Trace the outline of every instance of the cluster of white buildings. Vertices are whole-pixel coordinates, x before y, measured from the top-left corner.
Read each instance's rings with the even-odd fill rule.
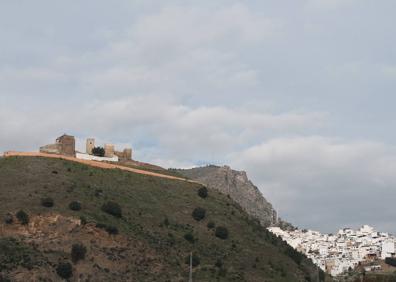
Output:
[[[269,231],[279,236],[295,249],[303,253],[323,270],[334,276],[355,268],[360,262],[371,261],[395,256],[395,248],[396,238],[387,233],[378,232],[368,225],[364,225],[360,229],[356,230],[349,228],[340,229],[337,234],[321,234],[320,232],[309,230],[303,230],[285,231],[277,227],[269,227]],[[364,268],[368,271],[379,269],[379,264]]]

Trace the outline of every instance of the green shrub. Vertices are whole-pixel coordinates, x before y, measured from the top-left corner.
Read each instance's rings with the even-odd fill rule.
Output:
[[[301,263],[303,259],[304,255],[291,247],[287,245],[286,244],[286,248],[284,252],[287,255],[292,259],[298,264],[302,264]]]
[[[117,235],[119,232],[117,227],[113,226],[108,226],[108,224],[105,228],[106,232],[111,235]]]
[[[202,198],[206,198],[208,195],[208,189],[205,187],[201,187],[198,191],[198,195]]]
[[[41,201],[41,205],[45,207],[53,207],[54,205],[54,200],[52,198],[48,197],[44,198],[42,198]]]
[[[80,216],[80,223],[83,225],[87,224],[87,220],[86,217],[82,216]]]
[[[70,263],[67,262],[63,262],[59,264],[58,265],[56,269],[57,274],[61,277],[65,279],[67,279],[71,277],[73,273],[72,266]]]
[[[73,263],[77,263],[80,259],[81,260],[85,259],[86,251],[87,251],[85,246],[81,244],[74,244],[72,245],[71,256]]]
[[[69,208],[74,211],[78,211],[81,210],[81,203],[77,202],[78,201],[74,201],[69,204]]]
[[[207,224],[207,226],[209,229],[213,229],[215,227],[215,223],[213,221],[209,221]]]
[[[103,157],[104,157],[105,153],[105,149],[102,147],[94,147],[92,150],[92,154],[96,156]]]
[[[108,234],[113,235],[117,235],[119,233],[118,228],[114,226],[110,226],[103,223],[97,223],[96,226],[97,228],[104,229]]]
[[[22,225],[27,225],[29,222],[29,216],[25,211],[21,210],[17,212],[16,215],[17,218]]]
[[[108,203],[103,204],[102,208],[102,212],[103,211],[107,213],[116,217],[122,217],[122,211],[120,206],[118,203],[110,201],[106,202]]]
[[[385,263],[392,266],[396,267],[396,258],[387,257],[386,259],[385,257]]]
[[[1,274],[0,272],[0,282],[11,282],[11,280],[6,276],[4,275],[6,274]]]
[[[223,261],[221,259],[217,259],[216,264],[215,262],[215,266],[218,268],[221,268],[223,265]]]
[[[4,223],[8,224],[12,224],[13,222],[13,215],[9,213],[7,213],[4,217]]]
[[[199,265],[200,263],[200,258],[195,254],[193,254],[192,257],[192,266],[195,267]],[[190,255],[189,255],[185,257],[185,264],[190,265]]]
[[[229,234],[228,231],[229,230],[225,227],[220,226],[216,228],[215,232],[215,236],[219,238],[224,240],[228,238]]]
[[[184,239],[191,243],[194,243],[195,241],[193,234],[190,232],[189,232],[184,235]]]
[[[205,218],[206,212],[206,210],[200,207],[198,207],[194,209],[192,213],[192,217],[197,221],[199,221]]]

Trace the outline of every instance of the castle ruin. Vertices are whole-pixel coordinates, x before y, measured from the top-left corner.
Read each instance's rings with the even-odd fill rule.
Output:
[[[126,148],[122,151],[119,151],[115,150],[115,146],[112,144],[108,144],[108,143],[104,145],[105,154],[104,155],[105,158],[118,158],[119,161],[125,161],[132,160],[132,149],[130,148]],[[95,148],[95,139],[93,138],[88,138],[86,141],[86,154],[90,155],[94,155],[92,153],[93,148]]]
[[[126,148],[122,151],[116,151],[114,144],[105,144],[104,147],[105,152],[104,157],[94,156],[93,154],[93,150],[95,147],[95,138],[88,138],[86,141],[86,153],[80,153],[75,150],[75,140],[74,136],[64,134],[57,138],[54,144],[50,144],[40,147],[40,153],[55,154],[76,157],[81,159],[103,161],[117,162],[120,161],[127,161],[132,160],[132,148]]]
[[[63,135],[57,138],[54,144],[51,144],[40,147],[40,152],[44,153],[55,154],[63,155],[68,156],[75,156],[75,140],[74,136],[63,134]]]

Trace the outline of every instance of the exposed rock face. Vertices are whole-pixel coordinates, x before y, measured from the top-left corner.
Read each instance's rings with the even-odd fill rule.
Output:
[[[215,189],[229,196],[241,206],[250,215],[259,219],[262,225],[267,226],[274,224],[277,219],[276,212],[270,203],[266,200],[258,189],[248,178],[246,172],[242,171],[236,171],[227,166],[220,167],[216,166],[205,166],[207,167],[202,167],[190,169],[181,169],[176,171],[185,176],[204,184],[210,188]]]

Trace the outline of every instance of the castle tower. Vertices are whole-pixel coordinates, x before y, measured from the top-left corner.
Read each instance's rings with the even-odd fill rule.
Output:
[[[105,144],[104,148],[105,150],[105,157],[107,157],[112,158],[114,155],[114,145],[112,144]]]
[[[132,160],[132,149],[130,148],[125,148],[123,152],[124,158],[127,160]]]
[[[92,151],[95,146],[95,139],[93,138],[88,138],[86,141],[86,153],[92,155]]]

